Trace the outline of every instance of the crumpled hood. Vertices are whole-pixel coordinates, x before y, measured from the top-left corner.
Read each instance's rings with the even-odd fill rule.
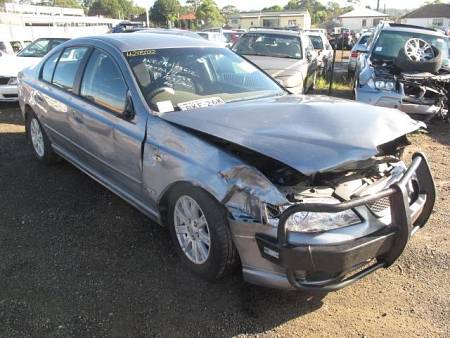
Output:
[[[165,114],[161,116],[164,120],[223,139],[280,161],[306,175],[329,171],[354,162],[365,160],[380,153],[377,147],[420,128],[423,124],[413,120],[404,113],[394,109],[373,106],[346,100],[332,98],[324,96],[302,96],[286,95],[286,96],[232,103],[190,111],[178,111]]]
[[[25,68],[35,65],[41,60],[41,58],[29,57],[20,57],[13,55],[3,55],[0,59],[0,76],[11,77],[17,77],[18,73]]]

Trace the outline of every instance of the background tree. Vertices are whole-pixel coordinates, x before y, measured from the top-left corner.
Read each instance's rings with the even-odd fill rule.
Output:
[[[132,19],[140,14],[145,13],[145,9],[134,5],[130,0],[94,0],[90,5],[88,11],[88,15],[99,15],[107,17],[123,19]],[[54,0],[57,1],[76,1],[74,0]],[[88,3],[84,1],[85,7]]]
[[[222,26],[224,20],[217,5],[214,0],[203,0],[197,10],[196,15],[197,19],[203,21],[205,27],[211,27]]]
[[[81,5],[75,0],[54,0],[53,2],[53,6],[57,7],[76,8],[81,8]]]
[[[279,5],[273,5],[275,6],[267,7],[262,9],[263,12],[268,11],[272,11],[276,12],[283,11],[283,7]]]
[[[163,25],[163,26],[167,25],[172,26],[172,25],[178,16],[181,10],[181,6],[178,0],[156,0],[154,4],[150,10],[150,17],[151,21],[158,25]]]
[[[222,8],[220,12],[224,19],[226,24],[228,25],[230,21],[230,17],[234,15],[239,14],[239,9],[235,6],[231,5],[227,5]]]

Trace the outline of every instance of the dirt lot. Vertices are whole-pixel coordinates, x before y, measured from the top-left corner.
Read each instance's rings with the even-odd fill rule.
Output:
[[[0,112],[0,337],[52,336],[114,336],[121,337],[152,336],[268,336],[366,336],[370,337],[421,336],[450,336],[450,310],[450,215],[450,126],[446,124],[431,125],[429,135],[414,135],[410,152],[420,148],[428,154],[434,173],[439,193],[438,203],[427,227],[418,233],[398,262],[387,270],[381,270],[355,285],[324,297],[311,297],[295,292],[285,292],[260,288],[245,284],[238,273],[214,284],[200,280],[186,271],[176,257],[167,230],[155,225],[129,205],[65,162],[49,167],[36,163],[26,142],[17,106],[2,105]]]

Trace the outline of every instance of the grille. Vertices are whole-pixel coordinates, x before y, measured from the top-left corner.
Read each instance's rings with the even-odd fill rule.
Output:
[[[8,83],[10,79],[10,77],[0,77],[0,85],[4,85],[8,84]]]
[[[367,205],[372,212],[378,216],[383,216],[379,214],[383,214],[386,210],[390,208],[390,201],[389,197],[385,197],[385,198],[380,199],[370,203]]]

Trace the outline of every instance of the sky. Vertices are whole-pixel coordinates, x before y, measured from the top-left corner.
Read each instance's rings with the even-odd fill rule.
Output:
[[[257,10],[261,9],[265,7],[269,7],[277,4],[283,6],[289,1],[287,0],[215,0],[219,7],[221,8],[227,5],[232,5],[236,6],[239,10]],[[394,1],[390,0],[380,0],[380,8],[382,9],[385,3],[387,8],[395,8],[402,9],[409,8],[411,9],[419,7],[424,4],[425,0],[398,0]],[[154,2],[154,0],[134,0],[135,3],[143,7],[147,7],[151,6]],[[376,6],[377,0],[363,0],[360,2],[364,5],[370,5],[373,10]],[[344,0],[332,0],[340,3],[341,5],[345,5],[346,1]],[[325,4],[331,0],[318,0]],[[185,2],[184,0],[180,0],[181,4]]]

